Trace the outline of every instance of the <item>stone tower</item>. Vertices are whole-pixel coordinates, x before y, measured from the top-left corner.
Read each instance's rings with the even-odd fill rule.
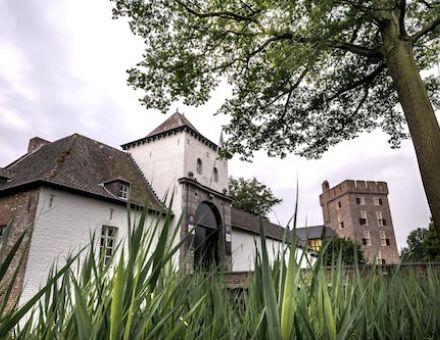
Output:
[[[346,180],[332,188],[330,188],[328,181],[324,181],[322,185],[323,192],[320,196],[320,204],[323,210],[324,224],[334,230],[338,236],[348,238],[353,240],[360,245],[371,264],[376,258],[376,262],[380,264],[392,264],[399,263],[399,259],[391,215],[388,199],[388,187],[386,182],[362,181]]]
[[[180,249],[178,260],[179,266],[184,266],[188,271],[192,271],[196,266],[208,267],[214,263],[222,265],[224,269],[230,270],[232,266],[231,251],[231,215],[230,200],[227,194],[228,184],[228,166],[227,161],[218,159],[218,146],[202,135],[188,120],[183,114],[176,112],[145,137],[122,145],[123,149],[129,152],[160,198],[173,194],[174,199],[172,208],[176,222],[181,218],[179,235],[181,239],[187,238],[188,242]]]

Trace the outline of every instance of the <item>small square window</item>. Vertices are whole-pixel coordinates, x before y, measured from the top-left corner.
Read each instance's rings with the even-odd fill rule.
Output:
[[[365,197],[357,197],[356,199],[356,203],[359,205],[365,205]]]
[[[379,206],[383,204],[381,203],[383,203],[381,198],[375,197],[373,198],[373,202],[375,206]]]
[[[129,191],[129,186],[125,184],[120,183],[118,189],[118,197],[122,199],[128,199]]]

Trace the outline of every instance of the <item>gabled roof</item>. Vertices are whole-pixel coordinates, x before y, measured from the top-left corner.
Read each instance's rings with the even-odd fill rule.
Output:
[[[214,150],[218,149],[217,145],[202,135],[186,117],[182,113],[176,112],[168,118],[161,124],[147,135],[147,136],[137,140],[123,144],[121,147],[125,150],[138,145],[148,143],[157,139],[182,131],[186,131]]]
[[[193,130],[198,133],[200,133],[198,131],[189,121],[184,115],[178,112],[176,112],[172,115],[156,128],[147,135],[147,137],[150,137],[158,135],[166,132],[172,130],[183,127],[187,127]]]
[[[161,203],[155,194],[135,162],[129,154],[78,134],[74,134],[43,146],[36,151],[28,153],[5,168],[8,171],[13,173],[14,177],[6,183],[0,185],[0,195],[6,194],[11,190],[30,185],[51,185],[92,195],[123,202],[127,201],[118,198],[104,188],[103,183],[116,178],[122,178],[131,183],[129,202],[142,206],[147,201],[151,209],[160,209]]]
[[[304,241],[307,240],[319,239],[323,239],[336,236],[336,234],[334,230],[329,227],[327,227],[324,225],[316,225],[318,226],[314,226],[299,228],[296,229],[296,233],[297,237]]]

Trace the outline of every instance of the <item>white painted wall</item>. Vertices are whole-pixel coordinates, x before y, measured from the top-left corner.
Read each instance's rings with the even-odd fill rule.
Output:
[[[255,244],[257,244],[258,249],[261,250],[261,242],[260,237],[240,229],[232,228],[232,271],[249,271],[254,270],[256,251]],[[266,238],[266,246],[270,264],[272,264],[282,250],[286,245],[281,242]],[[303,249],[299,248],[297,250],[297,259],[299,260],[302,258],[301,267],[303,268],[307,267],[307,259],[301,257],[303,253]],[[289,251],[287,251],[285,255],[285,262],[288,263]],[[314,260],[309,257],[309,260]]]
[[[228,165],[227,160],[219,160],[217,152],[201,142],[193,136],[187,133],[185,136],[185,152],[184,173],[187,174],[191,171],[198,182],[219,192],[223,192],[223,189],[228,189]],[[203,167],[202,174],[197,174],[197,160],[199,157],[202,161]],[[214,182],[213,171],[215,166],[218,170],[218,182]]]
[[[172,135],[163,137],[150,142],[129,148],[127,152],[131,154],[146,178],[150,183],[157,194],[161,199],[174,190],[173,212],[177,215],[181,215],[182,200],[181,185],[178,184],[178,179],[187,175],[184,170],[185,148],[185,143],[186,133],[182,131]]]
[[[74,253],[89,242],[91,233],[96,232],[96,240],[98,244],[102,225],[114,226],[118,228],[116,238],[117,242],[126,239],[128,231],[127,209],[123,206],[54,189],[42,188],[40,194],[36,215],[24,280],[24,287],[20,302],[25,302],[34,295],[45,281],[49,270],[54,261],[58,258],[60,264],[65,263],[66,256],[70,253]],[[138,217],[140,213],[132,211],[132,221]],[[148,227],[153,219],[151,215],[147,221],[146,226]],[[50,195],[53,195],[52,204],[50,208]],[[110,218],[110,210],[113,209],[112,218]]]

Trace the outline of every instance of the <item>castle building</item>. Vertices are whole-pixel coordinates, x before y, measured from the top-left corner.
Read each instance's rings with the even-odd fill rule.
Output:
[[[329,181],[324,181],[322,185],[322,193],[320,196],[320,203],[323,212],[324,224],[334,230],[338,236],[354,240],[355,242],[359,244],[370,263],[374,261],[379,264],[394,264],[399,263],[399,258],[390,210],[388,199],[388,187],[386,182],[362,181],[346,180],[330,189]]]
[[[164,196],[173,197],[172,210],[173,218],[171,234],[177,233],[176,243],[188,239],[173,258],[174,267],[190,272],[198,268],[205,270],[216,266],[225,271],[249,271],[254,268],[255,242],[260,234],[260,223],[263,223],[269,255],[272,262],[286,245],[282,241],[286,230],[275,224],[231,207],[228,192],[228,162],[218,158],[219,146],[207,139],[181,114],[176,112],[145,137],[122,145],[122,151],[78,134],[74,134],[53,142],[36,137],[30,140],[27,153],[9,165],[0,169],[0,261],[9,251],[20,235],[26,230],[26,237],[12,266],[17,266],[19,259],[23,259],[12,294],[17,300],[21,293],[21,302],[27,301],[44,281],[51,266],[55,260],[61,261],[68,255],[89,242],[92,232],[96,235],[96,247],[105,252],[105,258],[112,256],[116,244],[125,239],[128,232],[127,205],[134,221],[143,205],[148,201],[148,214],[146,226],[159,216],[165,203]],[[12,221],[10,233],[6,238],[5,226]]]

